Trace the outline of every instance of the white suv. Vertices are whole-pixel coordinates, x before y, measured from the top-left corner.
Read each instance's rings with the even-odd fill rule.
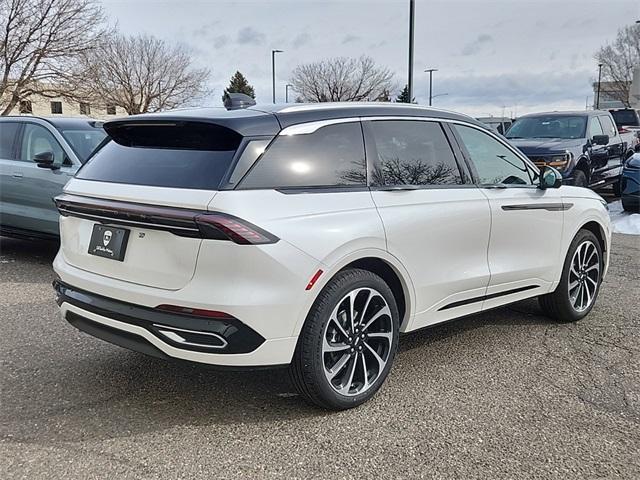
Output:
[[[609,262],[610,228],[605,202],[589,189],[561,186],[560,173],[549,167],[541,173],[523,154],[473,119],[453,113],[407,105],[354,103],[259,107],[238,110],[200,109],[138,116],[106,123],[104,127],[112,140],[85,164],[56,201],[61,217],[61,248],[54,265],[59,278],[55,283],[62,314],[73,326],[112,343],[156,356],[231,367],[291,366],[293,381],[304,396],[324,408],[351,408],[369,399],[384,382],[396,353],[399,334],[531,297],[539,297],[544,312],[560,321],[576,321],[592,309]]]

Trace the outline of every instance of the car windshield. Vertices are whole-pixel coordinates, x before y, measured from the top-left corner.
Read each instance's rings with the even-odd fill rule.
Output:
[[[63,136],[71,146],[83,164],[105,138],[106,134],[102,127],[91,127],[89,128],[77,128],[60,130]]]
[[[506,135],[507,139],[530,138],[549,138],[572,139],[584,138],[586,130],[587,120],[587,116],[568,116],[551,115],[547,116],[524,117],[517,120],[508,131]]]

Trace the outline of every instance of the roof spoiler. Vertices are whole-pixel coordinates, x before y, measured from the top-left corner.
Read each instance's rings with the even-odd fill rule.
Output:
[[[248,107],[255,106],[256,104],[255,100],[251,97],[245,94],[239,93],[228,93],[224,101],[224,105],[227,110],[232,110],[248,108]]]

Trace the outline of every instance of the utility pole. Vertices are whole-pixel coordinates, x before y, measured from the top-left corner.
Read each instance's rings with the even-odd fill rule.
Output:
[[[408,80],[407,84],[408,90],[408,95],[409,99],[408,103],[411,103],[413,98],[413,75],[414,53],[414,35],[415,13],[415,0],[410,0],[409,5],[409,38],[408,61]]]
[[[599,69],[598,80],[597,90],[596,99],[596,110],[599,110],[600,106],[600,100],[601,82],[601,78],[602,68],[603,64],[601,63],[599,64],[598,65]]]
[[[433,72],[439,71],[437,70],[439,69],[432,68],[424,70],[424,71],[428,73],[429,73],[429,106],[432,106],[433,94],[433,84],[432,80],[433,76]]]
[[[281,53],[284,51],[275,49],[271,51],[272,61],[272,100],[275,105],[276,101],[276,83],[275,62],[275,54],[277,53]]]

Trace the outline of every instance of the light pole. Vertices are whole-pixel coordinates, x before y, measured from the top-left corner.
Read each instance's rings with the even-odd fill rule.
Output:
[[[408,61],[408,80],[407,84],[408,96],[408,103],[412,103],[413,95],[413,74],[414,52],[414,34],[415,12],[415,0],[410,0],[409,5],[409,38]]]
[[[602,68],[603,64],[601,63],[599,64],[598,65],[599,69],[598,80],[597,90],[596,99],[596,110],[599,110],[600,102],[601,79]]]
[[[291,88],[294,86],[291,84],[286,84],[285,87],[285,103],[289,103],[289,88]]]
[[[437,70],[439,69],[432,68],[424,70],[424,72],[429,72],[429,106],[432,106],[432,98],[433,100],[432,91],[433,91],[432,86],[432,82],[433,72],[439,71]]]
[[[272,100],[275,105],[276,101],[276,83],[275,62],[275,54],[278,53],[283,53],[283,51],[281,50],[275,49],[271,51],[272,63]]]
[[[450,95],[447,93],[440,93],[442,94],[438,94],[431,96],[432,99],[436,99],[434,98]]]

